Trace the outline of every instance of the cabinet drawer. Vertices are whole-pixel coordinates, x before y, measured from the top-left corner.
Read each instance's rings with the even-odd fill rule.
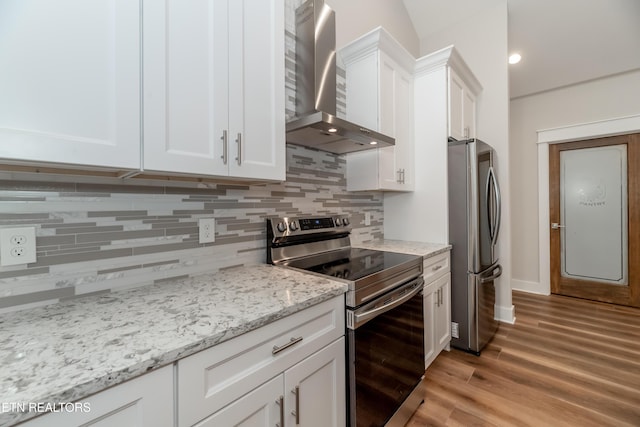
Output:
[[[428,258],[423,261],[423,276],[426,284],[438,279],[450,271],[450,253],[448,250],[447,252]]]
[[[344,335],[345,322],[344,315],[344,296],[339,296],[279,320],[181,360],[178,363],[177,387],[178,393],[178,426],[183,427],[190,426],[194,424],[267,381],[303,359]]]

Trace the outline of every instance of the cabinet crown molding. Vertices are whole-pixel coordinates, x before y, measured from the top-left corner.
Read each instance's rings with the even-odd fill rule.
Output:
[[[482,86],[462,57],[452,44],[444,48],[419,58],[415,61],[414,76],[420,76],[431,72],[444,66],[448,66],[454,69],[457,74],[464,80],[473,94],[478,95],[482,90]]]
[[[339,54],[345,66],[358,59],[371,54],[379,50],[385,53],[401,66],[408,70],[412,70],[415,65],[415,58],[394,38],[383,27],[379,26],[341,48]]]

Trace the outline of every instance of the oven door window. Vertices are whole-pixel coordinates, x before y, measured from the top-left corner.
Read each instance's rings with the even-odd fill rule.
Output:
[[[401,305],[376,317],[354,330],[348,329],[349,352],[350,414],[351,426],[382,426],[391,417],[420,381],[424,371],[424,339],[423,296],[421,292]]]

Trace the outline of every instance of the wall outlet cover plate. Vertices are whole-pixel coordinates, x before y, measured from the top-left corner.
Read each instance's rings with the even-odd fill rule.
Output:
[[[21,227],[17,228],[8,228],[0,229],[0,266],[22,265],[36,262],[36,240],[35,227]]]

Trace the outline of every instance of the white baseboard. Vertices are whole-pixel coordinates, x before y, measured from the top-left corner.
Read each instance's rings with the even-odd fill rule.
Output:
[[[550,295],[546,289],[542,289],[542,285],[538,282],[527,281],[515,279],[511,279],[511,284],[512,290],[514,290],[543,295]]]
[[[512,304],[510,307],[506,307],[495,305],[494,308],[494,318],[499,321],[505,323],[514,324],[516,320],[515,315],[515,308]]]

